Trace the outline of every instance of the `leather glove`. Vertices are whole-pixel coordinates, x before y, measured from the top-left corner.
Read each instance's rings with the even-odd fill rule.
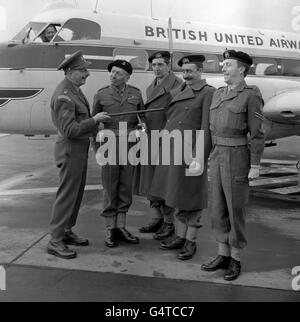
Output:
[[[251,165],[251,167],[248,175],[248,179],[251,181],[258,178],[260,174],[260,166],[258,165]]]

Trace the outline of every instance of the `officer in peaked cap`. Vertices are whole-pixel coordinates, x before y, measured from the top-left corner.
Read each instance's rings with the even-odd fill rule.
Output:
[[[154,74],[154,78],[150,85],[146,88],[147,101],[145,105],[145,109],[158,109],[164,108],[165,110],[152,113],[146,113],[146,117],[148,140],[148,159],[146,164],[135,168],[135,192],[139,194],[147,197],[150,203],[150,215],[152,219],[150,223],[144,226],[139,229],[141,233],[154,233],[153,238],[157,240],[163,240],[174,234],[175,229],[174,224],[174,215],[175,209],[167,205],[163,199],[150,196],[149,194],[156,166],[151,163],[151,153],[155,148],[151,150],[151,137],[152,131],[163,130],[167,121],[166,114],[166,108],[171,98],[170,92],[178,87],[182,84],[182,80],[171,71],[171,54],[167,51],[160,51],[152,54],[148,60],[151,65]]]
[[[104,130],[109,130],[115,140],[113,144],[109,146],[109,150],[116,154],[116,158],[104,166],[101,162],[101,155],[99,149],[102,144],[101,142],[96,142],[96,135],[93,143],[98,163],[103,167],[101,172],[104,191],[104,198],[102,215],[105,220],[106,227],[105,246],[112,248],[118,246],[118,241],[124,241],[131,244],[138,244],[140,239],[131,234],[126,228],[126,223],[127,213],[132,203],[133,166],[128,160],[127,156],[134,143],[122,144],[122,140],[129,141],[129,133],[135,133],[137,127],[141,125],[141,119],[135,114],[124,115],[112,117],[108,122],[104,124]],[[130,112],[144,109],[143,101],[141,91],[137,88],[127,84],[133,71],[131,64],[124,60],[115,60],[109,64],[107,68],[110,73],[110,85],[99,89],[94,98],[93,110],[92,115],[96,115],[100,112],[114,113],[123,112]],[[120,128],[120,123],[127,123],[127,130]],[[126,159],[124,161],[124,154]]]
[[[80,50],[65,58],[63,62],[58,66],[58,70],[65,70],[63,71],[72,70],[78,70],[87,68],[91,63],[87,61],[84,59],[82,50]]]
[[[224,280],[230,281],[239,277],[241,270],[241,254],[247,243],[246,233],[245,210],[249,195],[249,181],[259,177],[260,160],[264,149],[264,134],[262,129],[263,117],[262,113],[263,101],[258,87],[246,85],[245,79],[253,62],[251,57],[247,53],[233,50],[226,50],[223,55],[224,59],[223,69],[224,79],[228,86],[219,88],[214,95],[210,110],[210,129],[214,148],[210,158],[211,184],[211,192],[212,196],[211,211],[212,224],[218,245],[218,256],[212,261],[201,266],[203,271],[214,271],[220,269],[226,269]]]
[[[91,118],[89,104],[86,98],[80,89],[89,75],[87,68],[89,64],[84,58],[81,50],[66,58],[58,67],[59,70],[63,69],[65,73],[65,79],[59,84],[55,90],[51,100],[51,109],[52,119],[54,124],[58,130],[58,136],[54,151],[56,164],[59,169],[60,184],[52,211],[52,216],[50,224],[50,229],[51,239],[48,245],[48,253],[52,255],[66,259],[71,259],[77,256],[76,252],[68,248],[67,245],[86,246],[89,244],[87,239],[82,238],[76,235],[72,230],[76,223],[77,218],[84,191],[86,177],[88,153],[90,138],[97,129],[97,125],[100,121],[103,122],[109,118],[105,113],[100,113]]]

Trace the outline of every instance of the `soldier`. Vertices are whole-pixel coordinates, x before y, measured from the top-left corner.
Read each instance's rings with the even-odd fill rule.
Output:
[[[107,164],[102,167],[102,182],[104,189],[104,209],[101,215],[105,218],[106,224],[106,234],[105,243],[107,247],[116,247],[118,239],[133,244],[139,244],[139,239],[126,230],[126,215],[132,203],[133,166],[126,160],[121,161],[117,157],[116,165]],[[112,113],[134,111],[144,109],[143,100],[140,90],[127,84],[132,72],[132,67],[130,63],[124,60],[115,60],[107,66],[110,73],[110,86],[102,88],[95,95],[92,115],[96,115],[100,112],[105,112]],[[111,130],[117,139],[116,146],[112,147],[115,151],[124,148],[119,146],[119,137],[123,136],[127,137],[129,133],[136,129],[140,124],[136,113],[132,115],[120,116],[111,118],[104,126],[104,130]],[[119,122],[126,122],[128,131],[125,133],[119,133]],[[95,142],[95,151],[99,148],[100,144]],[[130,143],[127,147],[130,148]]]
[[[153,214],[153,218],[151,223],[144,227],[140,228],[140,233],[154,233],[153,238],[159,240],[172,236],[175,230],[174,225],[174,209],[166,205],[164,201],[154,197],[149,196],[149,192],[151,185],[155,169],[155,165],[151,165],[151,131],[164,129],[166,121],[166,111],[160,111],[158,112],[146,114],[146,121],[149,146],[148,147],[149,154],[148,166],[141,166],[140,182],[139,193],[148,197],[150,201],[150,206]],[[154,80],[147,89],[147,101],[144,108],[149,109],[166,108],[170,100],[170,91],[182,84],[182,80],[175,75],[171,70],[171,57],[170,53],[166,51],[154,53],[148,60],[152,67],[155,76]]]
[[[201,268],[205,271],[214,271],[218,269],[227,269],[223,279],[230,281],[238,278],[241,271],[240,257],[242,249],[244,249],[247,243],[245,232],[245,206],[248,200],[249,192],[249,181],[259,177],[260,161],[264,148],[264,134],[262,130],[263,117],[262,112],[263,101],[259,89],[254,86],[248,86],[244,80],[253,62],[250,56],[242,51],[227,50],[223,55],[224,59],[223,74],[228,87],[223,87],[215,92],[210,110],[210,128],[214,147],[211,157],[211,165],[212,203],[211,207],[212,225],[219,247],[218,256],[208,264],[203,264]],[[251,145],[249,149],[248,142]]]
[[[51,240],[48,245],[48,253],[66,259],[75,258],[77,255],[75,251],[69,249],[67,245],[88,246],[88,240],[80,237],[73,233],[71,229],[75,226],[84,191],[86,178],[88,153],[90,141],[89,138],[97,128],[97,123],[110,118],[104,113],[100,113],[91,118],[88,102],[81,90],[80,86],[84,85],[89,75],[87,68],[89,64],[82,56],[82,51],[78,51],[63,61],[57,69],[64,70],[66,77],[57,87],[51,99],[51,110],[53,123],[58,128],[58,138],[55,147],[55,157],[57,165],[59,169],[60,185],[56,197],[52,212],[52,217],[50,225]]]
[[[177,209],[176,218],[177,216],[177,235],[175,239],[161,242],[160,248],[165,250],[176,249],[182,249],[178,256],[179,260],[187,260],[193,257],[196,251],[196,243],[198,230],[201,227],[200,222],[202,210],[207,207],[208,184],[207,173],[207,161],[211,145],[211,140],[209,134],[209,109],[214,90],[211,86],[207,85],[206,81],[201,79],[203,67],[203,63],[206,58],[202,55],[193,55],[182,58],[177,64],[182,67],[183,77],[185,81],[179,88],[171,92],[172,96],[172,100],[167,109],[167,122],[165,128],[169,133],[175,130],[179,130],[182,137],[186,130],[190,130],[195,138],[196,130],[204,130],[204,142],[203,175],[187,175],[186,171],[188,166],[192,170],[195,165],[200,162],[191,162],[192,159],[179,165],[175,164],[174,159],[169,166],[165,165],[160,165],[156,167],[154,176],[150,192],[151,195],[164,199],[167,205]],[[174,155],[175,143],[170,148],[171,156]],[[192,144],[193,150],[195,147],[195,139]],[[181,140],[186,141],[184,137]],[[190,144],[191,140],[187,140]]]

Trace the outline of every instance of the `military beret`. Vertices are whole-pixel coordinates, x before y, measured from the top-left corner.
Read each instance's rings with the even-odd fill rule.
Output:
[[[128,62],[125,60],[115,60],[109,64],[107,68],[110,73],[111,71],[114,66],[117,67],[121,68],[126,71],[129,75],[131,75],[133,71],[132,65]]]
[[[226,59],[234,59],[246,64],[250,66],[253,64],[253,61],[251,57],[247,54],[241,51],[230,50],[226,50],[223,54],[224,61]]]
[[[171,56],[169,52],[167,51],[161,51],[157,52],[151,55],[148,60],[150,64],[151,62],[152,64],[153,59],[157,59],[162,58],[170,60]]]
[[[91,63],[87,61],[84,59],[82,50],[80,50],[65,58],[65,59],[58,67],[59,70],[64,69],[62,70],[71,69],[75,70],[80,69],[87,68]]]
[[[205,56],[201,55],[190,55],[182,58],[178,61],[178,66],[182,67],[183,64],[189,64],[198,63],[202,64],[205,60]]]

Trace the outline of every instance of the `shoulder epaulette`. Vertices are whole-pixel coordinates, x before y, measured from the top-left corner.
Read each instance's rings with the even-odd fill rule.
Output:
[[[248,85],[244,88],[252,90],[259,96],[262,97],[261,91],[260,91],[259,87],[258,87],[255,85]]]

